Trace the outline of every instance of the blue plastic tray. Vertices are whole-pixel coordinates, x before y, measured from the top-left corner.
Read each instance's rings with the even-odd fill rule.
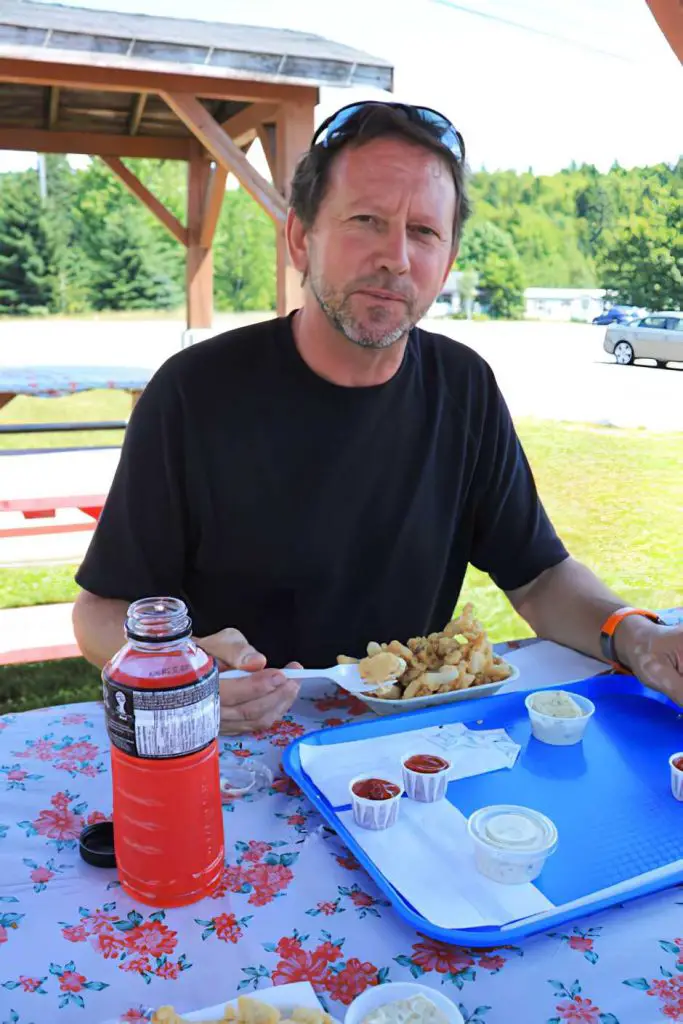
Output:
[[[443,941],[476,947],[511,941],[683,881],[683,806],[671,795],[668,757],[683,747],[683,714],[666,698],[647,689],[631,676],[599,676],[561,688],[588,696],[597,706],[582,743],[571,747],[551,747],[532,738],[523,692],[488,697],[314,732],[291,744],[282,760],[287,771],[392,902],[397,912],[421,932]],[[503,728],[522,747],[515,767],[449,783],[447,798],[466,816],[488,804],[512,803],[530,806],[548,815],[558,826],[559,846],[534,884],[557,908],[540,918],[522,919],[506,926],[462,930],[437,927],[415,910],[382,874],[344,826],[337,814],[351,805],[333,807],[302,769],[299,751],[302,742],[327,745],[417,729],[459,721],[472,728]],[[668,866],[654,878],[639,879],[625,892],[597,894],[601,890]]]

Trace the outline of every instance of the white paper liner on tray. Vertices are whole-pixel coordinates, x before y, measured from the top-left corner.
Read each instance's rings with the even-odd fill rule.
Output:
[[[390,830],[377,832],[363,829],[354,824],[351,810],[339,812],[339,819],[385,877],[414,909],[433,924],[444,929],[462,929],[501,925],[552,909],[554,905],[533,884],[507,885],[488,880],[476,870],[472,847],[467,832],[467,818],[446,800],[435,803],[419,803],[403,798],[397,822]]]
[[[451,760],[449,779],[465,778],[491,771],[514,767],[520,748],[503,729],[481,730],[470,730],[460,722],[439,726],[335,744],[316,745],[302,742],[299,747],[302,768],[333,806],[339,807],[350,803],[348,787],[351,778],[361,774],[400,776],[402,758],[405,754],[426,753],[436,754]]]
[[[435,803],[421,803],[403,798],[396,824],[386,831],[371,832],[355,824],[351,809],[338,811],[339,818],[384,876],[417,911],[438,927],[456,929],[497,926],[551,909],[553,905],[532,883],[510,886],[488,880],[478,873],[464,815],[446,799]],[[352,777],[365,773],[393,778],[404,753],[436,753],[451,760],[450,779],[463,778],[513,766],[520,750],[504,730],[468,730],[461,722],[445,725],[374,737],[370,739],[316,746],[304,741],[298,746],[303,769],[316,786],[337,809],[350,804],[348,785]]]
[[[284,1011],[290,1011],[296,1007],[300,1007],[323,1010],[310,983],[303,982],[267,988],[261,990],[245,992],[244,996],[251,997]],[[221,1019],[226,1003],[237,1008],[237,999],[226,998],[223,1002],[205,1008],[192,1011],[181,1011],[174,1002],[173,992],[170,991],[154,1005],[156,1010],[161,1005],[173,1005],[177,1012],[188,1021],[199,1022]],[[102,1024],[120,1024],[120,1017],[108,1019]]]

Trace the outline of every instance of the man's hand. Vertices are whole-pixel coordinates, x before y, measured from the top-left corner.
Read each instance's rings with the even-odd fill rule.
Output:
[[[615,649],[620,661],[631,669],[643,683],[665,694],[678,704],[683,706],[683,625],[668,627],[655,624],[641,616],[630,616],[619,624],[615,633]]]
[[[241,734],[269,728],[289,710],[298,694],[299,686],[296,680],[287,679],[280,670],[266,668],[266,658],[252,646],[237,629],[227,628],[209,636],[196,639],[199,646],[216,658],[221,669],[235,668],[250,673],[248,678],[222,680],[220,684],[221,724],[221,734]],[[300,668],[299,663],[292,663],[286,667]]]

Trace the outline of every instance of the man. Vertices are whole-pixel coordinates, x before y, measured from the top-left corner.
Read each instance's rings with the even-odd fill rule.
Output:
[[[569,557],[538,499],[532,475],[489,366],[465,345],[415,328],[440,291],[458,250],[459,235],[468,212],[462,138],[442,114],[399,104],[350,104],[320,126],[294,177],[286,232],[291,259],[304,278],[304,302],[294,315],[226,333],[171,357],[150,381],[131,418],[115,480],[77,580],[83,589],[74,611],[75,632],[85,656],[100,667],[121,645],[127,604],[138,597],[173,594],[187,601],[200,644],[228,665],[250,670],[249,678],[224,685],[221,697],[224,730],[238,732],[270,724],[287,711],[298,691],[278,669],[295,658],[314,668],[333,664],[336,653],[362,654],[368,639],[401,640],[442,628],[454,612],[468,561],[488,572],[539,636],[630,666],[644,681],[683,702],[683,630],[666,628],[639,613],[614,617],[601,653],[601,627],[623,603],[584,566]]]

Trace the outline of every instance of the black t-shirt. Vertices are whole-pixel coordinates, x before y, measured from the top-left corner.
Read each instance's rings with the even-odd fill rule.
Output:
[[[445,337],[414,328],[398,373],[384,385],[354,388],[337,386],[316,375],[298,355],[289,318],[272,320],[222,334],[174,355],[153,376],[131,416],[117,472],[89,550],[76,577],[80,586],[100,596],[127,600],[167,594],[184,598],[199,636],[233,625],[277,667],[294,658],[313,668],[333,664],[338,653],[362,656],[368,641],[403,640],[441,628],[452,617],[468,562],[489,573],[501,589],[516,589],[568,556],[538,498],[533,477],[489,365],[471,349]]]

